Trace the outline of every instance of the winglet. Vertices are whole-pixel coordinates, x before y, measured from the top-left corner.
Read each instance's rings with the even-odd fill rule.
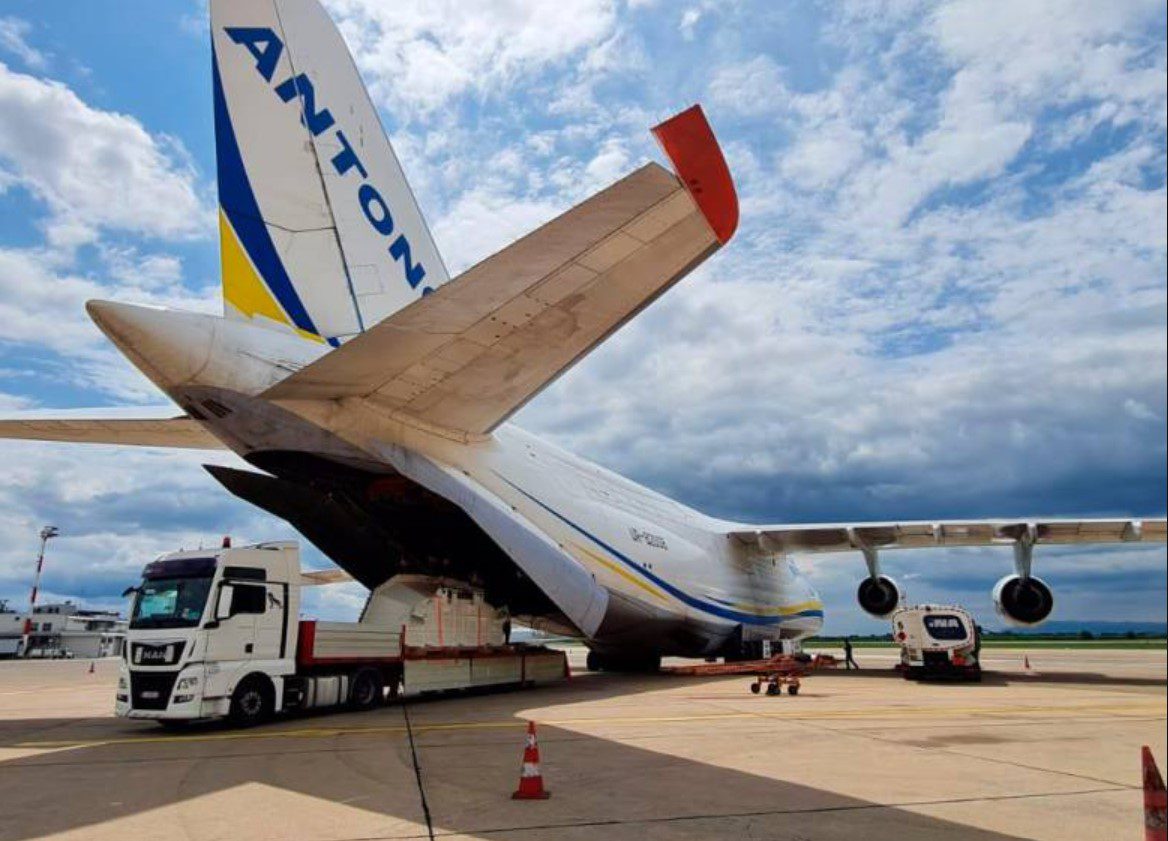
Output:
[[[730,240],[737,228],[739,215],[737,196],[733,180],[717,140],[700,106],[696,104],[653,128],[652,132],[670,160],[677,174],[709,223],[720,243],[724,244]]]

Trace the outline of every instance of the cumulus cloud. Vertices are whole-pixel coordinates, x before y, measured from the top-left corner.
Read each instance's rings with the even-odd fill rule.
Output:
[[[0,63],[0,172],[9,191],[18,186],[30,198],[28,214],[43,231],[43,242],[9,247],[0,241],[0,341],[9,351],[20,349],[41,360],[53,382],[94,390],[119,399],[157,400],[156,392],[138,372],[126,365],[86,316],[83,303],[92,298],[113,298],[191,309],[218,309],[216,288],[191,289],[185,286],[180,258],[162,249],[167,245],[207,236],[213,217],[193,166],[180,141],[151,133],[134,117],[91,107],[65,84],[19,73]],[[89,260],[78,259],[81,248],[88,248]]]
[[[0,17],[0,49],[8,52],[14,55],[30,68],[38,70],[44,69],[48,64],[49,56],[45,53],[29,44],[26,38],[32,29],[32,25],[27,21],[13,16]]]
[[[399,107],[426,113],[469,91],[484,97],[505,92],[516,77],[549,67],[562,67],[569,59],[602,42],[611,34],[615,20],[615,4],[609,0],[569,0],[553,4],[531,0],[468,4],[447,0],[425,4],[381,3],[374,0],[328,0],[329,7],[357,57],[360,68],[373,85],[374,94],[398,116]]]
[[[197,177],[180,140],[150,133],[132,116],[94,109],[62,83],[18,73],[0,63],[0,163],[9,178],[23,186],[49,209],[46,230],[51,245],[69,247],[93,242],[104,229],[165,238],[204,236],[212,231],[213,217],[198,192]]]

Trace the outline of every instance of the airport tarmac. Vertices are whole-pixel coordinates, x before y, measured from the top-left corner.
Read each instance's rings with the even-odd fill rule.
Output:
[[[577,677],[563,685],[494,695],[424,700],[371,712],[292,718],[246,732],[210,727],[179,734],[111,715],[118,662],[61,661],[0,663],[0,839],[361,839],[444,838],[505,839],[880,839],[1129,839],[1143,837],[1139,747],[1151,745],[1163,769],[1166,756],[1166,652],[1160,651],[1041,650],[1029,652],[1032,673],[1023,671],[1023,650],[986,651],[988,674],[983,684],[910,684],[892,673],[890,650],[856,651],[863,671],[815,674],[797,697],[752,696],[748,677],[691,678],[583,673],[581,649],[571,652]],[[548,801],[513,802],[527,719],[537,721]]]

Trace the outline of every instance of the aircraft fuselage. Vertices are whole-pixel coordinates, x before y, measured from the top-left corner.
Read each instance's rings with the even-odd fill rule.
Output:
[[[271,401],[261,396],[267,388],[328,351],[289,333],[211,316],[96,302],[89,309],[96,322],[136,365],[185,410],[239,455],[261,466],[267,453],[301,453],[353,468],[400,475],[460,508],[550,600],[558,614],[600,650],[683,655],[713,654],[741,641],[801,638],[815,633],[822,625],[822,603],[790,560],[739,542],[729,535],[741,525],[711,518],[505,423],[488,436],[468,436],[418,424],[356,398],[328,401]]]

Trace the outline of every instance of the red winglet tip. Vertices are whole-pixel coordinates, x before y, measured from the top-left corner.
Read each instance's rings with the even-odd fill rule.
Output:
[[[700,105],[696,104],[652,128],[652,132],[673,165],[675,171],[707,220],[719,242],[724,244],[731,239],[737,228],[739,216],[738,201],[733,180],[721,149]]]

